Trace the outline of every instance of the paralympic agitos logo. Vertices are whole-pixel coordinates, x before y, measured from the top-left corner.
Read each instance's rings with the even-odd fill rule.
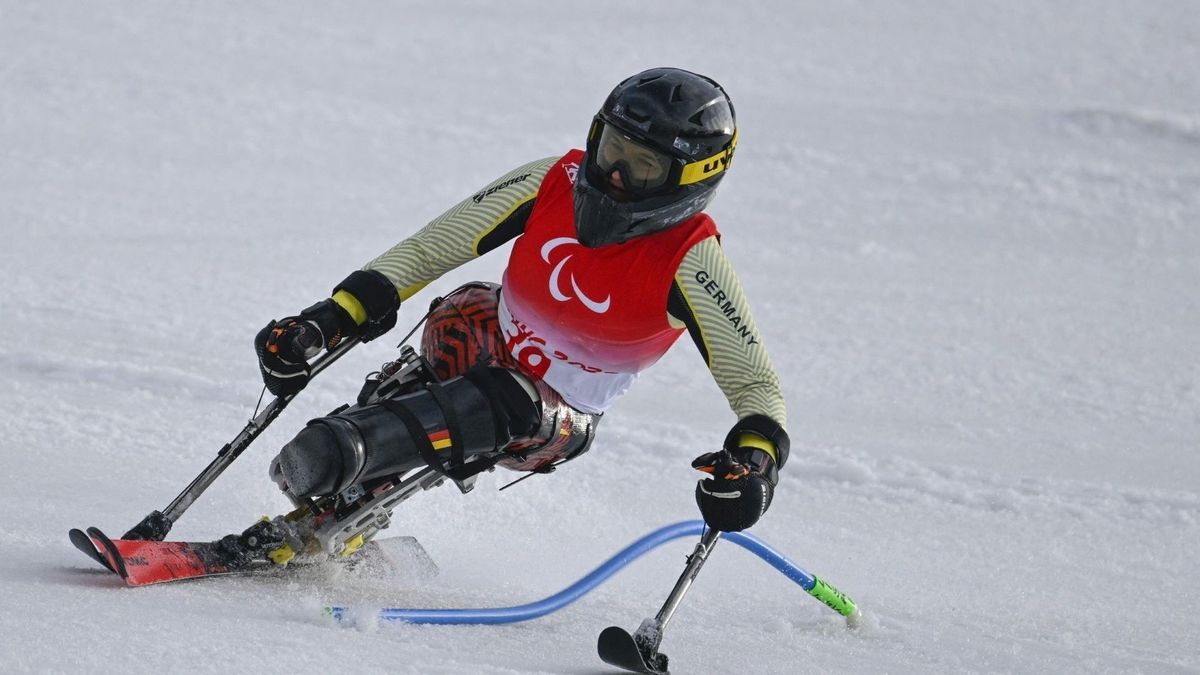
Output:
[[[565,267],[574,255],[569,253],[555,263],[549,278],[549,292],[554,299],[560,302],[565,302],[575,297],[589,310],[598,314],[605,314],[611,306],[611,293],[600,302],[585,294],[570,271],[566,273],[569,280],[569,288],[564,292],[561,278]],[[582,246],[577,240],[571,237],[559,237],[548,240],[542,247],[540,253],[542,258],[547,264],[551,264],[551,254],[560,247],[566,245]]]

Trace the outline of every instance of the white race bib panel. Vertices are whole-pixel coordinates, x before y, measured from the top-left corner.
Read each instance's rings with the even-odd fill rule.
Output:
[[[603,413],[621,395],[627,391],[637,376],[637,372],[615,372],[587,363],[587,354],[573,354],[571,342],[554,335],[549,331],[539,331],[520,318],[520,309],[514,316],[505,293],[502,290],[499,305],[499,319],[508,350],[518,362],[561,394],[564,400],[577,409],[591,413]]]

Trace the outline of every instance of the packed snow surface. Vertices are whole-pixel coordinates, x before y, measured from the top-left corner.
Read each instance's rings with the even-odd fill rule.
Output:
[[[380,625],[370,619],[377,607],[473,607],[521,604],[556,592],[635,537],[666,523],[695,517],[691,458],[718,445],[734,417],[686,338],[611,411],[589,456],[497,494],[515,474],[490,473],[470,496],[445,487],[405,503],[393,532],[417,536],[443,570],[433,579],[319,574],[279,580],[221,579],[129,590],[69,546],[67,529],[93,524],[117,534],[171,500],[251,416],[260,388],[250,339],[262,324],[318,301],[344,276],[511,167],[580,146],[592,115],[618,80],[650,66],[675,65],[714,76],[734,97],[741,131],[737,161],[712,207],[787,392],[794,445],[771,511],[753,532],[859,601],[867,620],[857,632],[790,582],[734,545],[718,546],[669,628],[663,646],[677,672],[1198,672],[1200,661],[1200,14],[1194,2],[751,2],[349,2],[73,3],[0,1],[0,435],[0,597],[0,671],[147,672],[599,673],[594,638],[608,624],[632,629],[657,610],[682,568],[689,541],[658,549],[567,610],[526,624],[486,627]],[[322,375],[178,523],[174,537],[207,540],[288,507],[266,476],[269,457],[306,421],[353,397],[362,376],[393,355],[394,339],[360,347]],[[401,324],[414,323],[427,300],[467,279],[498,279],[505,250],[451,273],[403,309]],[[322,618],[322,605],[349,604],[360,619],[347,630]]]

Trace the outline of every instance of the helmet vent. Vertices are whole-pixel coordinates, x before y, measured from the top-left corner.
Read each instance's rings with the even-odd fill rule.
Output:
[[[682,102],[684,99],[682,90],[684,86],[681,84],[677,84],[672,90],[669,100],[670,103],[675,103]]]
[[[625,113],[625,117],[640,125],[649,123],[651,121],[652,115],[650,111],[642,111],[635,109],[632,107],[627,107]]]
[[[661,78],[664,75],[656,74],[651,76],[645,77],[638,80],[637,85],[641,86],[654,81]]]

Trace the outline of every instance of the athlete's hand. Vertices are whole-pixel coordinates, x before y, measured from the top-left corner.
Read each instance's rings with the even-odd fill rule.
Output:
[[[721,531],[732,532],[744,530],[754,525],[770,506],[777,477],[774,462],[765,451],[749,448],[737,448],[732,452],[725,450],[705,454],[692,461],[692,467],[712,475],[699,481],[696,488],[696,499],[703,518],[711,528]]]
[[[345,338],[358,334],[357,326],[347,311],[331,299],[313,305],[298,315],[271,322],[256,335],[255,344],[261,374],[268,389],[273,395],[283,396],[297,393],[305,387],[310,377],[309,360],[318,354],[322,348],[332,349]]]
[[[313,305],[298,315],[271,322],[256,335],[255,342],[261,374],[268,389],[277,397],[299,392],[306,386],[311,373],[308,361],[319,353],[322,348],[333,349],[343,340],[355,337],[366,343],[395,327],[400,299],[392,282],[381,272],[360,270],[352,273],[332,290],[331,298]]]

